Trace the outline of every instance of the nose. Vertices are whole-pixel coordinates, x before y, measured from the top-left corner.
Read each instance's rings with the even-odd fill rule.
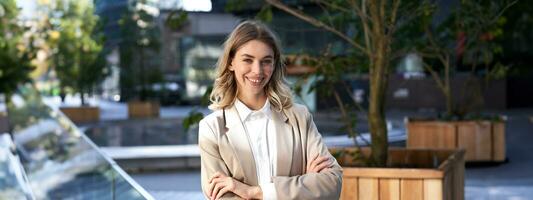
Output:
[[[261,62],[259,61],[254,61],[253,65],[252,63],[252,67],[251,71],[255,74],[261,74],[263,69],[262,70]]]

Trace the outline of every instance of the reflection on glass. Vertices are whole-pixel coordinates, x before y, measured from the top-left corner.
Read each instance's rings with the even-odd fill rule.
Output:
[[[173,119],[160,119],[156,120],[147,120],[140,123],[138,121],[124,122],[118,122],[121,124],[97,124],[87,127],[84,133],[97,145],[101,147],[116,146],[140,146],[163,145],[171,145],[194,144],[198,143],[198,133],[196,129],[185,132],[184,133],[182,125],[179,120]]]
[[[111,160],[103,156],[87,138],[70,120],[56,110],[53,110],[42,102],[39,95],[30,87],[24,87],[18,94],[13,96],[12,100],[8,105],[9,118],[13,128],[13,135],[21,161],[28,177],[35,199],[153,199],[147,193],[134,182]]]
[[[13,143],[9,134],[5,133],[0,133],[0,199],[32,199],[31,189],[28,186],[28,182],[21,165],[18,156],[13,152],[14,148]]]

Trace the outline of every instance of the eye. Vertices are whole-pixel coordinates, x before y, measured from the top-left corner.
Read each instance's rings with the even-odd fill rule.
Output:
[[[253,63],[253,60],[251,59],[244,59],[243,61],[247,63],[251,63],[249,64]]]
[[[272,60],[264,60],[263,59],[262,64],[266,64],[267,65],[272,64]]]

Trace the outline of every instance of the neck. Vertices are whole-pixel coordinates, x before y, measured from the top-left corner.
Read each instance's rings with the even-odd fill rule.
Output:
[[[262,108],[266,102],[267,98],[265,94],[264,93],[260,95],[253,95],[249,96],[241,95],[238,96],[238,99],[249,108],[253,110],[258,110]]]

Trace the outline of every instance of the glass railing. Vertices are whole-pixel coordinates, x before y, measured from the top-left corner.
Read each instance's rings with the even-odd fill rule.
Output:
[[[154,199],[150,195],[126,174],[115,162],[105,155],[66,117],[60,112],[43,103],[39,94],[30,86],[20,88],[18,94],[12,95],[7,106],[9,121],[17,151],[29,183],[29,187],[35,199],[134,199]]]
[[[15,151],[14,145],[10,135],[7,133],[0,133],[0,199],[33,199],[33,196],[29,187],[29,183],[25,174],[23,168],[17,155]]]

